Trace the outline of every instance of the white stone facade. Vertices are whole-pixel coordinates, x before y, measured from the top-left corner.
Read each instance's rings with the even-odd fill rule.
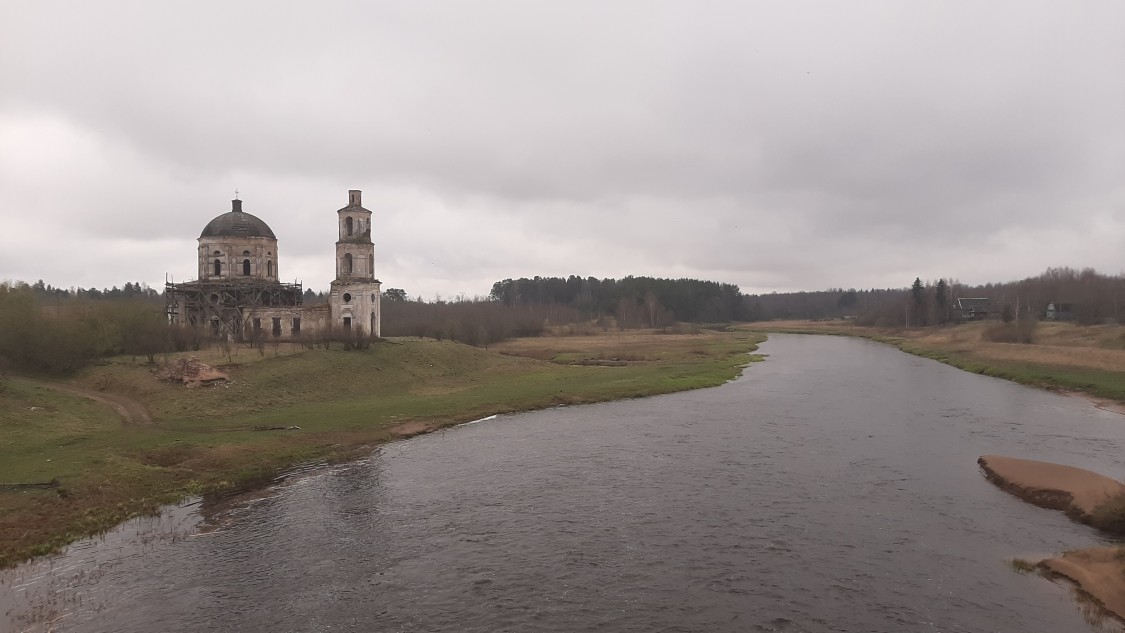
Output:
[[[244,277],[277,281],[278,277],[276,240],[265,238],[211,238],[205,241],[201,238],[198,250],[198,278],[202,280],[227,280],[236,281]]]
[[[167,283],[166,293],[169,318],[172,323],[209,329],[213,335],[234,340],[309,339],[326,337],[381,336],[381,285],[374,275],[374,246],[371,240],[371,212],[361,206],[361,191],[350,190],[348,205],[338,211],[339,238],[336,244],[336,278],[332,283],[327,305],[302,306],[301,285],[279,282],[278,240],[266,223],[255,216],[242,211],[242,200],[233,200],[231,211],[215,218],[205,227],[197,241],[198,280],[179,284]]]
[[[336,244],[336,279],[332,282],[329,299],[330,313],[334,330],[342,332],[358,332],[379,337],[381,333],[381,284],[374,276],[374,247],[371,237],[371,212],[362,207],[361,190],[349,190],[349,205],[338,210],[338,228],[339,238]]]

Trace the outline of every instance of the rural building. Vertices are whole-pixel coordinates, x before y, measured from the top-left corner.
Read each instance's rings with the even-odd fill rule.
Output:
[[[981,320],[995,316],[990,299],[986,298],[957,298],[957,308],[960,312],[961,319],[966,320]]]
[[[381,336],[380,283],[374,276],[374,248],[371,239],[371,212],[362,207],[360,190],[350,190],[347,205],[337,211],[336,273],[326,305],[302,306],[302,285],[280,282],[280,263],[277,237],[263,220],[242,210],[242,200],[233,199],[231,210],[214,218],[205,226],[198,239],[198,278],[193,281],[166,284],[165,297],[170,323],[207,329],[212,335],[235,341],[255,340],[260,337],[295,339],[307,337],[370,335]]]
[[[1074,305],[1069,303],[1049,303],[1041,316],[1046,320],[1053,321],[1070,321],[1075,320]]]

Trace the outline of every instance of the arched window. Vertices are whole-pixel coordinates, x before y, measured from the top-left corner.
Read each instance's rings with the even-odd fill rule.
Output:
[[[349,236],[353,236],[353,218],[349,216],[345,219],[346,235]]]
[[[214,276],[221,276],[221,259],[214,259]]]
[[[372,253],[369,257],[369,264],[368,275],[374,277],[374,256]]]
[[[271,277],[274,276],[273,268],[273,264],[271,260],[267,260],[267,276]]]
[[[249,277],[251,269],[251,264],[249,259],[244,259],[242,267],[242,274]]]
[[[352,274],[353,266],[353,262],[352,255],[348,253],[344,255],[343,264],[343,274]]]

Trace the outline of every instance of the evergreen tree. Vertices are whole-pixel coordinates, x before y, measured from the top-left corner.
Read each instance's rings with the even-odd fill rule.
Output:
[[[914,320],[917,325],[926,325],[925,304],[925,294],[924,287],[920,279],[916,277],[911,288],[911,292],[913,307]]]
[[[935,286],[934,296],[938,322],[945,324],[948,320],[948,285],[944,279],[940,279]]]

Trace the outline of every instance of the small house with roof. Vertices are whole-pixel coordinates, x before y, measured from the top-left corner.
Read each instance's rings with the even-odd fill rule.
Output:
[[[983,320],[995,316],[995,311],[992,306],[990,298],[958,298],[956,302],[959,313],[962,320]]]

